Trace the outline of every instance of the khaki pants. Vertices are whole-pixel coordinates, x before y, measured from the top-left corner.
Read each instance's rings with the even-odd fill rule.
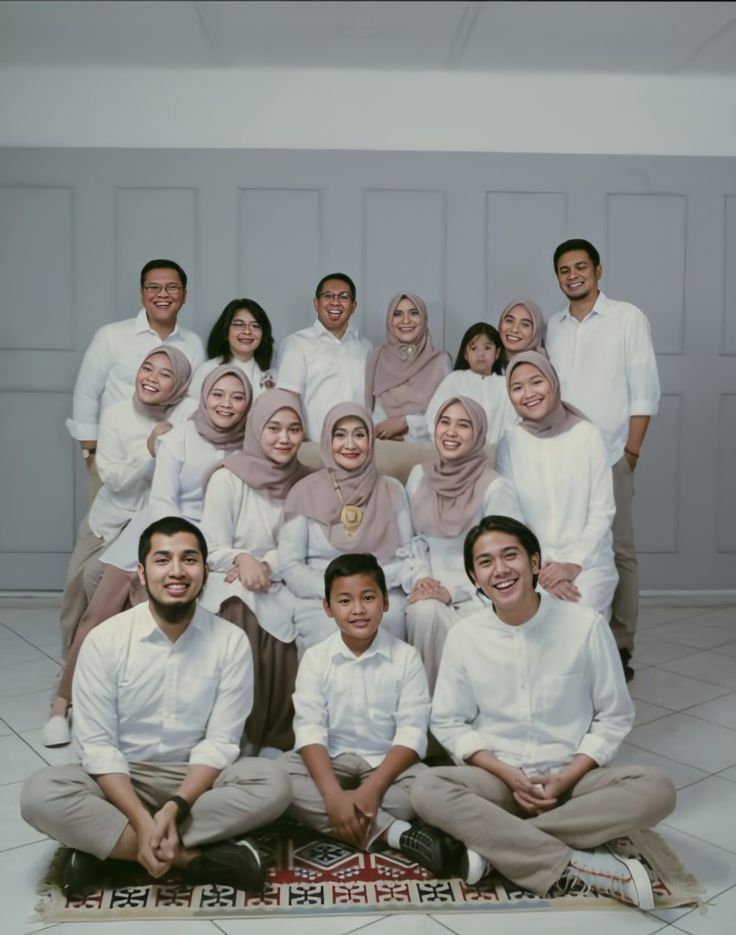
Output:
[[[74,548],[70,560],[63,594],[60,615],[62,650],[64,657],[68,655],[77,627],[102,576],[105,566],[98,560],[105,547],[104,540],[94,534],[88,525],[88,513],[80,523]]]
[[[614,495],[616,510],[612,526],[614,558],[619,578],[612,602],[611,628],[618,648],[627,650],[633,654],[635,633],[638,621],[639,589],[638,561],[635,548],[633,522],[634,475],[624,455],[612,468]]]
[[[25,781],[21,795],[21,815],[30,825],[65,845],[107,859],[128,823],[126,816],[106,800],[98,783],[78,764],[44,768]],[[210,789],[202,794],[192,806],[191,815],[180,826],[180,836],[185,847],[195,847],[240,835],[273,821],[284,812],[290,800],[289,777],[280,762],[256,758],[241,758],[221,772]],[[130,777],[136,793],[153,814],[166,800],[176,793],[188,769],[188,764],[130,763]]]
[[[292,800],[289,812],[302,823],[324,834],[330,834],[330,825],[324,801],[300,754],[292,751],[279,761],[285,765],[291,778]],[[423,763],[417,763],[400,774],[386,792],[376,816],[369,846],[397,819],[410,820],[416,815],[411,803],[411,788],[417,776],[428,769]],[[361,756],[351,753],[345,753],[331,759],[332,770],[342,788],[354,790],[375,770]]]
[[[479,767],[459,766],[428,769],[415,781],[412,791],[412,803],[421,818],[445,831],[489,860],[492,866],[513,882],[539,895],[545,895],[561,876],[569,860],[571,849],[592,849],[631,831],[651,827],[672,812],[676,802],[676,791],[668,776],[653,768],[633,766],[595,768],[583,776],[558,806],[536,817],[530,817],[517,805],[508,786],[496,776]]]

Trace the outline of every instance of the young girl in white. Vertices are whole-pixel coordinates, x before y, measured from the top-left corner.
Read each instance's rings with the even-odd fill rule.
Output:
[[[296,457],[304,436],[303,419],[298,395],[281,389],[269,389],[257,399],[250,414],[241,452],[232,455],[212,475],[206,488],[202,524],[209,548],[210,575],[201,604],[243,628],[251,644],[254,666],[254,703],[244,731],[249,752],[256,753],[264,748],[287,750],[293,746],[291,697],[297,668],[294,621],[295,599],[283,583],[276,552],[277,535],[282,522],[284,500],[294,484],[310,472]]]
[[[423,660],[431,689],[433,689],[447,632],[460,619],[482,607],[465,572],[463,560],[463,543],[466,532],[485,515],[498,514],[518,518],[520,511],[513,485],[497,474],[486,454],[487,421],[483,409],[475,400],[461,396],[446,401],[440,408],[435,420],[434,440],[437,456],[434,462],[418,465],[412,470],[407,482],[413,524],[416,532],[414,582],[407,604],[407,640],[417,648]]]
[[[463,336],[454,365],[454,370],[445,377],[436,390],[427,406],[426,421],[429,431],[433,431],[438,410],[447,400],[460,396],[471,398],[478,402],[485,412],[488,426],[485,441],[489,445],[495,445],[507,426],[515,423],[516,416],[510,403],[502,370],[503,347],[498,331],[491,325],[485,322],[477,322],[469,327]]]
[[[273,386],[275,382],[271,369],[274,351],[274,342],[270,320],[262,307],[253,299],[243,298],[233,300],[227,304],[212,328],[207,343],[208,359],[197,368],[192,378],[188,394],[198,400],[203,380],[214,368],[222,364],[229,364],[240,369],[247,377],[251,384],[254,398],[258,397],[264,390]]]
[[[356,403],[339,403],[328,411],[322,430],[320,445],[323,468],[297,484],[285,502],[285,522],[279,536],[278,557],[284,579],[297,600],[295,620],[299,653],[334,633],[334,625],[325,615],[322,604],[324,592],[324,570],[332,559],[343,552],[373,553],[378,559],[386,575],[390,605],[382,624],[402,640],[406,632],[404,583],[408,586],[410,547],[413,534],[409,506],[405,490],[399,481],[378,474],[374,459],[374,428],[370,413]]]
[[[428,327],[428,312],[424,300],[416,294],[402,293],[393,297],[388,306],[386,320],[386,343],[370,352],[366,364],[366,408],[373,412],[376,438],[424,442],[429,441],[425,412],[430,398],[448,371],[448,357],[444,352],[434,350]]]
[[[600,432],[581,412],[561,401],[559,381],[553,367],[544,355],[536,352],[524,352],[514,357],[506,374],[510,398],[522,422],[509,430],[499,444],[497,452],[497,469],[512,481],[517,491],[525,523],[533,529],[541,544],[544,563],[539,574],[539,585],[558,598],[592,607],[608,619],[617,577],[613,556],[611,525],[615,510],[611,470]]]

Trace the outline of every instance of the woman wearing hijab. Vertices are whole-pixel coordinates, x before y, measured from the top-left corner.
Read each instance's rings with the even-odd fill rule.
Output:
[[[474,588],[469,584],[463,561],[463,542],[467,531],[485,515],[498,514],[519,518],[520,511],[515,491],[510,482],[499,476],[487,458],[486,449],[487,419],[482,406],[474,399],[459,395],[443,403],[435,418],[434,437],[437,458],[432,462],[415,466],[408,478],[407,487],[413,524],[416,532],[414,584],[407,601],[407,640],[420,651],[432,691],[434,687],[447,631],[461,618],[481,607]]]
[[[545,324],[543,314],[539,306],[534,302],[527,300],[514,300],[505,307],[500,315],[498,329],[504,349],[503,362],[504,369],[508,368],[509,363],[521,352],[529,350],[537,351],[547,356],[544,347],[544,332]]]
[[[403,486],[396,479],[379,475],[374,461],[374,426],[368,409],[354,403],[340,403],[330,409],[323,424],[320,445],[323,468],[297,484],[286,499],[285,522],[279,537],[279,563],[288,587],[298,600],[295,620],[299,652],[334,633],[334,625],[323,612],[324,569],[334,557],[345,552],[373,553],[384,570],[389,591],[390,607],[382,623],[401,640],[405,635],[405,594],[402,588],[408,574],[409,547],[413,535],[408,501]]]
[[[304,435],[303,418],[298,395],[282,389],[269,389],[258,397],[250,414],[241,451],[228,457],[212,475],[206,487],[202,525],[208,543],[210,576],[202,598],[202,605],[244,629],[250,641],[254,665],[254,703],[244,731],[249,754],[267,749],[288,750],[293,746],[291,699],[297,667],[294,620],[295,600],[283,583],[276,552],[276,543],[283,516],[284,501],[294,484],[310,472],[296,457]]]
[[[501,473],[512,481],[517,491],[525,523],[531,527],[541,542],[543,563],[538,583],[555,597],[593,607],[608,619],[617,576],[613,558],[611,525],[615,510],[612,486],[612,474],[600,432],[584,415],[561,399],[558,375],[544,354],[528,351],[515,356],[506,372],[509,397],[521,421],[506,432],[497,449],[497,467]]]
[[[449,360],[444,352],[434,350],[428,327],[428,316],[426,304],[420,296],[412,293],[402,293],[393,297],[388,306],[386,320],[386,343],[370,352],[366,365],[366,408],[373,413],[376,438],[412,441],[429,441],[425,416],[427,406],[434,392],[449,370]]]
[[[147,354],[137,372],[133,397],[108,407],[102,415],[97,450],[97,467],[102,483],[88,514],[82,521],[70,563],[62,603],[61,617],[62,645],[67,662],[51,710],[52,716],[42,732],[45,746],[63,745],[71,740],[66,714],[71,701],[71,680],[80,646],[89,627],[82,627],[82,621],[105,569],[99,559],[105,547],[115,540],[139,510],[147,498],[155,464],[155,453],[159,438],[184,419],[192,410],[186,403],[186,394],[191,372],[190,362],[181,351],[167,345],[160,345]]]

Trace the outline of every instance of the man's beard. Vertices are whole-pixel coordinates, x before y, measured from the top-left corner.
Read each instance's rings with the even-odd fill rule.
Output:
[[[169,624],[174,624],[187,623],[192,617],[196,609],[197,603],[197,598],[182,604],[165,604],[152,597],[149,592],[148,599],[153,611]]]

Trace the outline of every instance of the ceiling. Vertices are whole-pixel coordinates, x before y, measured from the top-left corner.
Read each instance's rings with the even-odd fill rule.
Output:
[[[736,74],[736,2],[489,2],[359,2],[235,2],[171,0],[167,2],[71,2],[26,0],[0,3],[0,65],[223,68],[242,67],[358,68],[362,69],[532,71],[680,74]]]

